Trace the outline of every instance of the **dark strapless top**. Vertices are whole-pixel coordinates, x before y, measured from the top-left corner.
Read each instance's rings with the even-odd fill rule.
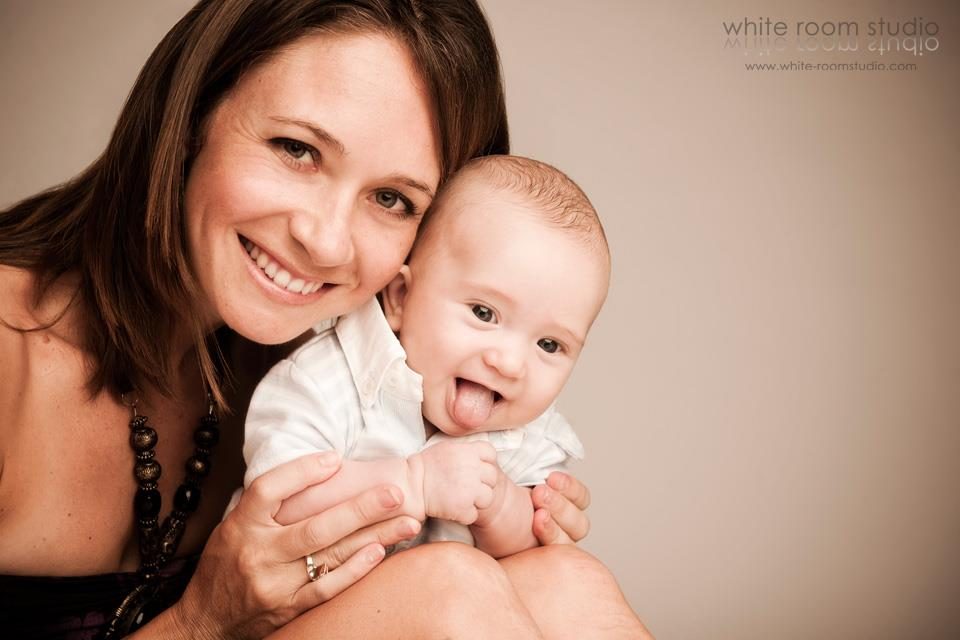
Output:
[[[60,577],[0,575],[0,636],[13,639],[94,640],[103,632],[120,603],[140,583],[136,571],[88,576]],[[171,606],[181,596],[195,569],[199,556],[173,559],[161,573],[163,608]]]

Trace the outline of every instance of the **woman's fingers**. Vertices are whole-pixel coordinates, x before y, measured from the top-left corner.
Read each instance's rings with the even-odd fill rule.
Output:
[[[327,573],[314,582],[308,581],[295,596],[295,605],[300,610],[308,609],[328,600],[356,582],[374,568],[385,556],[385,548],[396,543],[413,537],[420,531],[421,525],[416,519],[408,516],[399,516],[387,521],[378,523],[351,535],[333,545],[312,554],[317,568],[326,565]],[[306,576],[306,562],[303,558],[303,571]]]
[[[280,465],[259,477],[245,490],[244,495],[238,506],[258,520],[266,513],[271,519],[279,511],[282,501],[310,486],[325,481],[340,468],[340,457],[335,451],[327,451],[322,453],[307,455]]]
[[[304,577],[305,583],[294,596],[294,607],[300,612],[310,609],[332,598],[353,584],[368,573],[382,561],[385,556],[385,548],[378,543],[371,543],[360,549],[340,565],[314,581],[308,579],[306,573],[306,563],[303,562]]]
[[[547,485],[561,493],[581,510],[588,509],[590,502],[590,498],[589,489],[582,483],[574,477],[562,472],[556,471],[551,473],[547,480]]]
[[[547,509],[539,509],[534,512],[533,527],[533,532],[541,545],[564,544],[573,544],[574,542],[563,530],[559,528]]]
[[[279,552],[289,561],[302,557],[319,549],[323,549],[367,526],[385,520],[391,516],[403,501],[403,494],[397,487],[386,485],[368,490],[321,513],[300,522],[284,527]]]
[[[548,511],[554,523],[573,541],[579,541],[587,535],[590,526],[589,519],[583,510],[563,493],[557,491],[550,485],[539,485],[533,489],[531,495],[535,509],[544,509]],[[578,497],[581,504],[589,502],[589,494],[580,493]]]
[[[324,562],[331,568],[339,567],[363,548],[373,544],[377,544],[383,547],[388,547],[402,541],[411,539],[418,534],[422,526],[416,519],[409,516],[398,516],[365,528],[313,554],[317,563]]]

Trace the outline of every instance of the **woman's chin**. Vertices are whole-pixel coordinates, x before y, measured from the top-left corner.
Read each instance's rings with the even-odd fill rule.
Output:
[[[242,337],[256,343],[266,345],[275,345],[287,343],[302,335],[312,327],[310,321],[306,319],[299,323],[292,323],[289,318],[284,319],[276,318],[257,318],[250,315],[237,314],[234,318],[226,317],[225,324]]]

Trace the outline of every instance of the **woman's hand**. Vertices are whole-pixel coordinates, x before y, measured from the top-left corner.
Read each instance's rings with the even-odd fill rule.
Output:
[[[559,544],[574,544],[586,536],[590,527],[589,519],[585,512],[590,502],[589,491],[586,486],[569,474],[555,471],[547,478],[546,484],[536,486],[531,493],[534,507],[533,532],[542,545]]]
[[[384,547],[414,536],[421,526],[412,517],[392,517],[404,499],[400,490],[391,486],[376,487],[305,520],[283,526],[273,520],[283,500],[311,485],[322,482],[339,470],[340,460],[334,452],[305,456],[264,473],[245,490],[236,508],[212,532],[190,585],[171,613],[196,638],[245,638],[266,636],[301,613],[332,598],[372,570],[384,558]],[[308,580],[305,556],[312,553],[318,568],[325,564],[330,571],[315,581]]]

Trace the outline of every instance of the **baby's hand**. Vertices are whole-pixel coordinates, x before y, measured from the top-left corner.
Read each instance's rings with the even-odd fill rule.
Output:
[[[455,521],[465,525],[473,524],[477,520],[478,510],[488,508],[492,502],[498,477],[496,450],[487,442],[443,442],[430,447],[408,459],[412,466],[422,468],[422,483],[425,512],[427,516]]]

